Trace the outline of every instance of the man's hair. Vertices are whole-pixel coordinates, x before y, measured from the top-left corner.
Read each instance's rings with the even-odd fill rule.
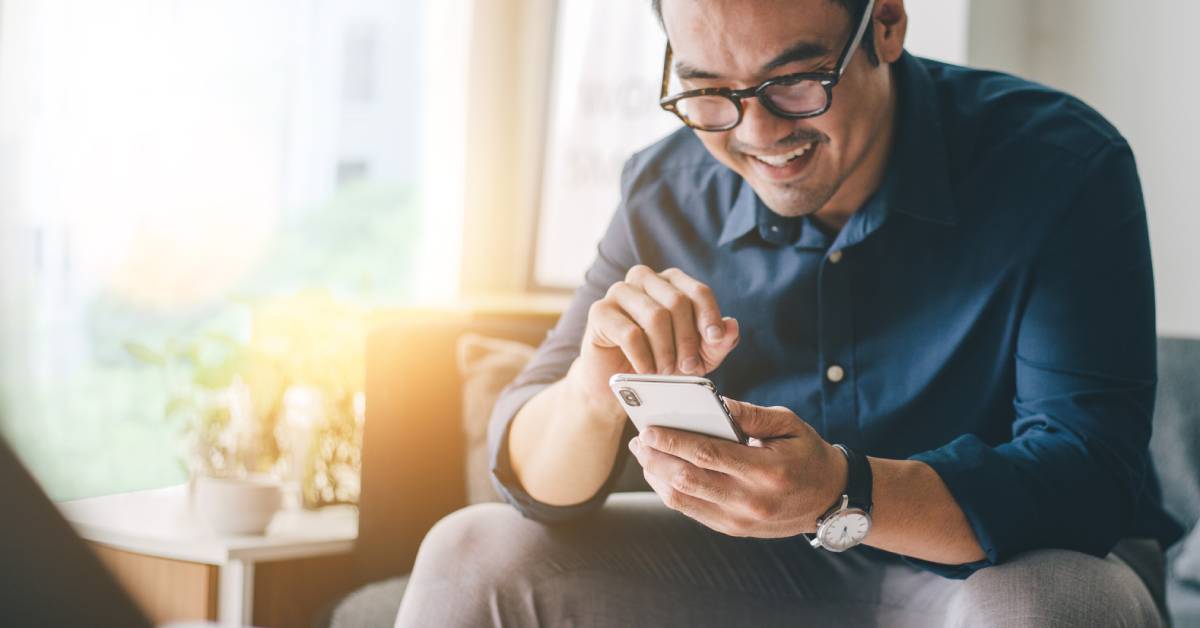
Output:
[[[862,13],[866,7],[868,0],[827,0],[844,8],[849,14],[851,18],[852,28],[858,26],[857,21],[862,18]],[[873,36],[873,24],[869,21],[860,45],[867,55],[869,61],[874,65],[878,65],[879,60],[874,47]],[[651,0],[651,6],[660,24],[665,28],[661,7],[662,0]]]

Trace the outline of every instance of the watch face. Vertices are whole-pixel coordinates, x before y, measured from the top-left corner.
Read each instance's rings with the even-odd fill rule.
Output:
[[[868,533],[871,524],[869,515],[860,509],[848,509],[831,515],[818,531],[818,536],[822,546],[833,551],[843,551],[860,543]]]

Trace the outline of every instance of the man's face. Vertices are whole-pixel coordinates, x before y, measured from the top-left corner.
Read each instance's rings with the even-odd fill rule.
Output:
[[[867,185],[863,171],[885,160],[893,101],[886,64],[872,65],[860,45],[833,93],[832,106],[823,115],[804,119],[786,119],[770,113],[757,99],[743,100],[744,116],[740,125],[725,132],[696,132],[714,157],[744,178],[768,207],[782,216],[808,215],[861,195],[842,190],[844,182]],[[745,88],[777,76],[799,72],[835,70],[838,56],[858,24],[845,8],[831,0],[664,0],[661,9],[683,90],[710,87]]]

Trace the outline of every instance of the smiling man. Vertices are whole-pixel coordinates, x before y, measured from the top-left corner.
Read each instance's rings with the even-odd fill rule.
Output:
[[[845,625],[1155,626],[1164,624],[1163,552],[1182,532],[1159,504],[1157,481],[1147,452],[1156,379],[1153,281],[1143,202],[1133,157],[1125,140],[1094,111],[1067,95],[1015,78],[915,58],[903,51],[906,17],[902,0],[663,0],[654,4],[668,36],[661,105],[688,126],[631,158],[622,176],[622,203],[570,308],[494,409],[490,436],[496,485],[516,509],[494,505],[471,507],[440,522],[424,541],[397,626],[561,625],[746,626]],[[727,397],[732,416],[752,439],[748,446],[659,427],[636,435],[606,384],[610,375],[626,372],[707,375]],[[653,493],[611,496],[631,455]]]

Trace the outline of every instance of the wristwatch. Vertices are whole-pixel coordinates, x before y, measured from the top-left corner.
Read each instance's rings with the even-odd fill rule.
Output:
[[[869,532],[871,526],[872,492],[872,473],[867,458],[839,444],[834,444],[846,457],[848,464],[847,484],[843,493],[834,505],[818,518],[816,535],[810,541],[813,548],[822,548],[836,552],[841,552],[861,543]]]

